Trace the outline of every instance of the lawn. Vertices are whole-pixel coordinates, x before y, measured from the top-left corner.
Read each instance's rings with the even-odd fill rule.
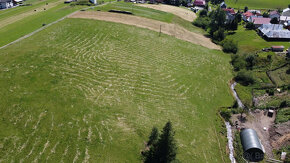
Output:
[[[99,21],[78,19],[66,19],[20,42],[0,50],[0,131],[0,162],[30,162],[34,161],[43,162],[84,162],[140,162],[140,153],[152,127],[156,125],[159,129],[170,119],[176,132],[175,136],[179,148],[177,158],[183,162],[230,162],[226,153],[226,139],[220,134],[222,123],[217,115],[217,109],[222,106],[230,106],[233,102],[227,82],[232,78],[231,71],[230,56],[219,51],[205,48],[165,35],[159,37],[157,32],[126,25]]]
[[[269,73],[272,79],[273,79],[277,86],[288,85],[290,84],[290,75],[285,72],[290,68],[289,63],[288,66],[286,66],[282,68],[278,69],[274,71],[270,71]]]
[[[190,31],[197,33],[205,34],[207,33],[200,28],[199,28],[193,25],[192,24],[192,23],[185,20],[171,13],[169,13],[162,11],[144,7],[138,6],[133,3],[125,2],[120,1],[120,2],[111,3],[103,6],[99,6],[93,9],[94,10],[107,11],[111,10],[115,10],[128,11],[133,13],[133,15],[139,16],[164,22],[177,24],[185,28]]]
[[[240,53],[252,53],[261,50],[262,48],[269,47],[276,45],[284,45],[285,47],[289,47],[290,45],[290,43],[288,42],[269,42],[260,37],[255,30],[249,30],[245,29],[242,25],[239,25],[238,29],[234,34],[226,36],[238,42],[239,52]]]
[[[275,123],[281,123],[286,122],[290,120],[290,108],[282,108],[281,110],[280,108],[277,112],[277,115],[275,121]]]
[[[279,8],[283,9],[288,7],[288,4],[290,4],[290,2],[286,0],[274,0],[276,1],[270,0],[225,0],[226,4],[230,7],[242,9],[244,9],[245,6],[249,7],[249,9],[275,9]]]
[[[71,13],[84,7],[85,6],[74,6],[74,7],[63,4],[60,4],[50,9],[43,12],[38,13],[21,19],[0,29],[0,36],[1,34],[0,42],[0,46],[6,45],[7,44],[13,41],[42,27],[42,24],[48,24],[57,20]]]
[[[239,97],[243,104],[249,108],[253,107],[252,106],[252,88],[250,87],[244,86],[240,84],[237,84],[235,88],[236,91]]]

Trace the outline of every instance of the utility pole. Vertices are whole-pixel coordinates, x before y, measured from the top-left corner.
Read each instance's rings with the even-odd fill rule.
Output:
[[[161,24],[160,27],[159,38],[161,35]]]

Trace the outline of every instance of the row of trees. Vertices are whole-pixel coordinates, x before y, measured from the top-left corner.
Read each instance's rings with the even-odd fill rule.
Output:
[[[174,139],[175,132],[173,130],[171,122],[167,122],[163,129],[161,134],[159,134],[158,128],[154,127],[153,127],[147,143],[147,149],[141,152],[144,163],[167,163],[174,162],[172,161],[178,162],[178,160],[176,160],[177,149],[176,142]]]
[[[242,13],[238,12],[235,17],[234,20],[230,21],[226,21],[226,15],[225,11],[218,7],[217,9],[209,13],[208,12],[208,11],[204,9],[205,10],[200,11],[199,16],[193,23],[194,25],[202,28],[208,32],[213,41],[214,42],[222,45],[223,47],[224,52],[232,53],[236,53],[238,51],[238,47],[236,42],[235,42],[231,39],[225,39],[226,37],[226,31],[234,31],[238,29],[238,25],[241,21],[241,14]]]

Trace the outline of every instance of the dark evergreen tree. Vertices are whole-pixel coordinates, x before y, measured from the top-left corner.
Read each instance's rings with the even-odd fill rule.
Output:
[[[160,163],[169,163],[175,160],[176,159],[177,149],[176,143],[174,139],[175,132],[173,130],[172,125],[170,121],[168,121],[164,127],[161,136],[160,134],[160,138],[156,144],[156,147],[155,156]]]
[[[271,19],[270,23],[273,24],[279,24],[278,18],[276,17],[275,17]]]
[[[239,23],[240,23],[242,19],[242,15],[241,14],[239,9],[236,15],[236,18],[238,22]]]
[[[213,13],[212,11],[210,15],[211,17],[211,22],[209,26],[210,27],[210,31],[209,32],[212,37],[214,33],[221,28],[224,28],[225,26],[226,18],[225,11],[224,11],[219,8],[218,9],[213,11]]]
[[[149,137],[149,139],[147,143],[147,147],[148,146],[155,144],[158,140],[159,133],[157,128],[155,127],[153,127],[151,133]]]
[[[169,122],[171,121],[167,122],[163,129],[162,133],[159,138],[157,142],[155,142],[156,140],[156,135],[158,138],[158,132],[157,128],[153,128],[151,134],[149,138],[149,142],[152,138],[153,141],[150,145],[149,150],[142,153],[144,163],[169,163],[173,161],[176,161],[176,156],[177,148],[176,143],[174,139],[174,135],[175,133],[173,130],[171,122]]]
[[[244,12],[247,12],[248,11],[248,7],[246,6],[245,5]]]

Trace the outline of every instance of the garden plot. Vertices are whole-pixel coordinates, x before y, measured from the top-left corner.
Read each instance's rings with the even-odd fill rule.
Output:
[[[102,162],[138,162],[143,144],[153,126],[162,127],[169,119],[173,122],[178,146],[178,159],[184,162],[226,162],[225,151],[226,141],[220,134],[222,123],[216,115],[218,107],[232,105],[232,99],[227,84],[228,80],[232,78],[229,63],[230,57],[218,50],[212,50],[183,41],[166,35],[159,37],[157,32],[132,26],[95,20],[79,19],[66,19],[26,39],[1,50],[0,61],[0,129],[4,131],[0,133],[0,161],[5,162]]]

